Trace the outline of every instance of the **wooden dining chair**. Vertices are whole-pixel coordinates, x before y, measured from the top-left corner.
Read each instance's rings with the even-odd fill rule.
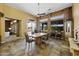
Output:
[[[42,41],[41,39],[42,43],[43,44],[46,46],[48,45],[48,39],[49,41],[48,37],[48,34],[41,37]]]
[[[32,38],[29,37],[27,33],[24,33],[25,37],[26,45],[25,44],[25,49],[28,48],[28,54],[29,56],[29,52],[30,46],[32,49],[32,42],[36,41],[33,39],[35,38],[30,37]],[[27,44],[28,42],[28,46],[27,48]]]

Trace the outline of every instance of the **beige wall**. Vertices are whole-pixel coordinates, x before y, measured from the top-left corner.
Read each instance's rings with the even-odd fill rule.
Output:
[[[75,3],[74,5],[73,3],[73,12],[74,24],[74,38],[75,36],[76,29],[79,33],[79,4]],[[78,35],[79,37],[79,34]]]
[[[26,25],[25,21],[26,23],[26,20],[31,19],[36,20],[36,17],[28,13],[26,13],[22,11],[11,7],[4,4],[0,4],[0,12],[3,12],[4,13],[4,17],[7,17],[15,19],[21,20],[20,27],[20,31],[21,29],[20,34],[21,36],[25,36],[23,34],[26,29],[25,23]],[[0,30],[2,38],[2,41],[4,41],[5,37],[4,39],[5,29],[5,24],[4,19],[3,17],[0,21],[3,21],[0,23],[1,27]],[[3,22],[3,23],[2,24],[2,22]],[[1,30],[2,30],[2,31],[1,32]]]
[[[0,32],[1,39],[5,39],[4,38],[4,33],[5,29],[4,24],[5,26],[2,16],[0,19],[0,30],[1,34]],[[0,40],[2,41],[4,40]]]

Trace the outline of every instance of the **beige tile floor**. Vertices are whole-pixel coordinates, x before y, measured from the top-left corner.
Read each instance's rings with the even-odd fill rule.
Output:
[[[67,41],[54,39],[50,38],[49,42],[48,40],[49,44],[50,45],[45,46],[44,44],[40,46],[38,46],[34,43],[36,42],[33,42],[31,48],[30,46],[29,55],[28,52],[28,43],[26,48],[25,49],[26,44],[24,39],[21,39],[10,42],[5,43],[0,46],[0,55],[3,56],[29,56],[27,55],[36,56],[70,56],[71,54],[70,55],[69,45]]]

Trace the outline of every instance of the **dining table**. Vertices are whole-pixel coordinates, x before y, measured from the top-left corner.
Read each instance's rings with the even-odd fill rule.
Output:
[[[35,39],[35,43],[38,45],[42,44],[41,43],[41,37],[47,35],[47,33],[42,33],[38,32],[40,33],[34,33],[29,36],[33,37]]]

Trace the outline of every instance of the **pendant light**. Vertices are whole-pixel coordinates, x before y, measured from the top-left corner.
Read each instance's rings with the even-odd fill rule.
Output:
[[[38,3],[38,15],[37,13],[38,17],[41,17],[45,15],[45,13],[40,13],[40,3]]]

